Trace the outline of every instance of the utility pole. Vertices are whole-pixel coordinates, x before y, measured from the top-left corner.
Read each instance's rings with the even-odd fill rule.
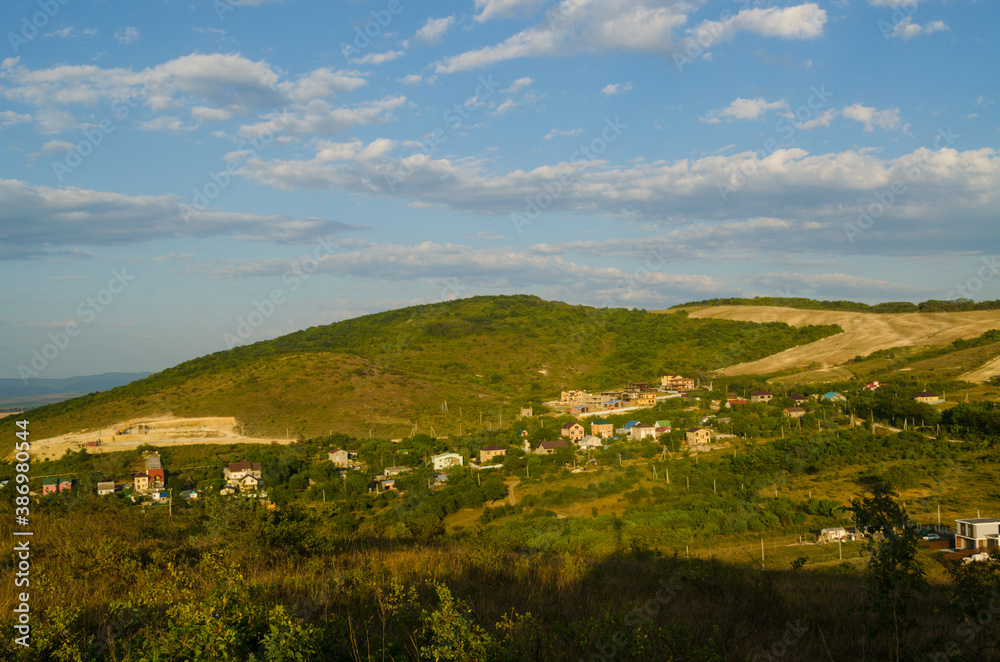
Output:
[[[168,488],[169,497],[168,506],[169,512],[169,514],[172,518],[172,488]]]
[[[667,468],[665,468],[666,479],[666,483],[669,485],[670,484],[669,469]]]
[[[762,569],[764,569],[765,558],[764,555],[764,540],[762,537],[761,542],[761,553],[762,565]]]

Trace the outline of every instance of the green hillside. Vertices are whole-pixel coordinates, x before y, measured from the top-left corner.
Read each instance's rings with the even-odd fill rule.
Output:
[[[530,295],[468,298],[369,315],[194,359],[126,386],[31,410],[32,435],[37,438],[105,425],[139,416],[168,412],[178,416],[232,415],[245,425],[247,434],[313,436],[335,430],[355,435],[404,436],[414,428],[442,435],[481,426],[494,425],[501,414],[510,421],[521,405],[558,397],[561,389],[614,387],[631,380],[654,380],[665,371],[695,373],[755,359],[840,332],[837,326],[792,327],[785,324],[689,319],[685,314],[663,315],[640,310],[598,309],[545,301]],[[13,439],[13,421],[0,422],[0,440]]]
[[[857,302],[838,300],[833,301],[794,297],[755,297],[753,298],[716,298],[679,304],[670,309],[688,309],[717,306],[732,305],[759,306],[773,306],[811,310],[821,310],[878,313],[955,312],[982,310],[994,310],[1000,308],[1000,300],[977,302],[966,299],[948,300],[930,300],[919,303],[904,302],[884,302],[872,305]]]

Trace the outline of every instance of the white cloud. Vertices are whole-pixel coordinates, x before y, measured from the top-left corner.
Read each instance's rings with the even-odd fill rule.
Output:
[[[887,130],[904,129],[907,127],[901,127],[900,109],[896,108],[889,108],[882,110],[856,103],[841,110],[843,117],[863,123],[867,132],[873,131],[876,126]]]
[[[609,84],[600,91],[602,95],[609,97],[625,93],[632,90],[632,82],[628,82],[623,85],[617,84]]]
[[[725,108],[712,110],[700,119],[707,123],[719,123],[721,119],[734,120],[747,120],[756,121],[762,119],[769,110],[788,110],[788,105],[785,99],[769,102],[761,97],[751,99],[737,98]]]
[[[189,223],[183,218],[179,204],[188,201],[172,195],[150,196],[135,196],[69,187],[55,188],[34,185],[21,181],[0,179],[0,223],[9,233],[0,246],[0,257],[10,259],[39,254],[39,246],[66,247],[101,245],[120,245],[181,237],[227,236],[250,241],[272,241],[284,243],[307,243],[327,234],[355,228],[336,221],[315,218],[301,219],[282,216],[207,211],[193,215]]]
[[[479,22],[484,22],[491,19],[510,18],[532,14],[545,4],[548,0],[475,0],[475,7],[481,10],[480,14],[476,15],[475,20]]]
[[[411,85],[415,85],[420,84],[423,80],[421,75],[417,74],[408,74],[401,80],[404,84]]]
[[[443,37],[455,22],[454,15],[442,18],[434,19],[428,19],[424,25],[420,28],[414,36],[415,40],[428,44],[437,44]]]
[[[832,120],[836,118],[839,114],[836,109],[827,109],[827,110],[804,122],[797,123],[796,128],[803,130],[811,130],[820,127],[829,127]]]
[[[69,26],[52,32],[46,33],[42,36],[47,37],[66,38],[72,36],[74,30],[74,26]]]
[[[288,77],[264,62],[255,62],[236,54],[193,54],[174,59],[152,68],[139,71],[120,68],[105,69],[92,65],[57,66],[47,69],[31,70],[9,57],[0,70],[1,93],[9,100],[46,109],[47,117],[37,114],[44,132],[57,132],[80,124],[60,108],[74,106],[91,107],[100,104],[113,104],[130,97],[141,100],[149,111],[175,117],[186,109],[194,120],[222,121],[237,116],[270,117],[283,112],[300,119],[322,115],[356,118],[341,125],[354,126],[366,116],[378,121],[386,120],[385,113],[371,113],[369,106],[379,106],[382,102],[372,102],[351,108],[333,106],[329,101],[341,94],[351,92],[367,84],[364,75],[356,71],[322,68],[294,77]]]
[[[887,35],[891,37],[899,37],[905,39],[910,39],[916,36],[930,34],[935,32],[951,30],[943,21],[938,20],[930,22],[923,26],[912,22],[911,16],[907,16],[900,21],[894,24],[893,30]]]
[[[617,167],[603,161],[561,162],[524,171],[497,172],[483,160],[433,158],[417,151],[405,156],[389,150],[378,160],[353,157],[335,163],[318,157],[308,160],[250,159],[240,173],[257,182],[280,189],[330,189],[421,202],[473,214],[505,217],[525,211],[526,201],[561,179],[566,183],[545,214],[605,214],[616,217],[623,208],[634,209],[631,220],[671,225],[701,220],[710,234],[719,230],[716,223],[741,218],[778,217],[796,219],[797,236],[779,241],[861,250],[845,241],[844,223],[856,220],[860,202],[897,180],[905,184],[908,192],[879,220],[879,231],[867,231],[864,245],[895,252],[930,238],[941,246],[977,245],[981,236],[989,236],[1000,199],[1000,160],[991,148],[961,152],[948,148],[935,151],[924,149],[886,161],[865,150],[813,155],[801,149],[779,149],[764,157],[752,152],[708,156],[695,160],[639,162]],[[719,186],[730,185],[753,162],[753,178],[724,201]],[[757,232],[761,243],[784,236]],[[940,225],[940,218],[957,219],[953,228]],[[810,222],[818,229],[804,232]]]
[[[584,129],[565,130],[553,129],[542,138],[545,140],[549,140],[554,137],[561,136],[575,136],[584,134]]]
[[[171,133],[184,133],[192,131],[199,127],[196,125],[185,125],[180,118],[172,116],[161,116],[152,120],[144,121],[139,123],[139,128],[143,130],[152,131],[163,131]]]
[[[450,73],[488,66],[503,61],[526,57],[570,55],[589,52],[639,52],[661,54],[684,52],[690,42],[707,37],[710,43],[729,39],[742,30],[766,36],[787,39],[811,39],[822,35],[827,15],[814,3],[783,8],[745,9],[724,22],[706,21],[687,33],[687,39],[678,41],[676,31],[681,29],[700,5],[682,1],[666,3],[655,0],[609,0],[605,2],[581,2],[577,0],[563,0],[547,10],[545,21],[517,33],[500,43],[445,58],[434,65],[438,73]]]
[[[32,121],[32,117],[30,115],[17,113],[12,111],[0,111],[0,129],[4,129],[14,125]]]
[[[534,83],[533,79],[529,77],[523,77],[515,80],[513,84],[508,88],[500,91],[504,93],[515,94],[519,93]]]
[[[120,44],[125,45],[133,43],[141,38],[141,35],[137,29],[133,26],[129,26],[120,30],[115,33],[115,38]]]
[[[389,52],[377,53],[370,53],[359,58],[351,58],[351,64],[374,64],[376,65],[395,60],[404,55],[404,51],[387,51]]]
[[[195,27],[191,29],[196,33],[203,34],[213,34],[219,36],[223,36],[227,34],[226,31],[218,28],[210,27]]]

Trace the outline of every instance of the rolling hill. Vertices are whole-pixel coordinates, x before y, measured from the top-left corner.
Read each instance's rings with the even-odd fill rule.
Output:
[[[794,326],[819,324],[840,326],[845,333],[823,338],[811,343],[791,348],[760,359],[735,364],[720,371],[724,375],[753,374],[768,374],[795,368],[817,367],[830,373],[832,381],[843,377],[842,370],[830,370],[859,356],[866,356],[880,350],[901,347],[945,346],[959,339],[975,338],[992,329],[1000,329],[1000,310],[979,310],[956,312],[882,313],[844,311],[753,305],[724,305],[684,309],[685,313],[694,319],[723,319],[765,323],[783,322]],[[991,357],[981,357],[984,364],[967,372],[965,378],[983,380],[1000,373],[1000,363],[994,360],[995,354]]]
[[[339,431],[361,436],[399,437],[416,429],[442,435],[495,424],[501,415],[510,420],[522,405],[558,396],[561,389],[613,387],[630,380],[652,381],[665,371],[708,371],[755,360],[841,332],[840,327],[690,318],[686,314],[660,315],[640,310],[598,309],[545,301],[531,295],[468,298],[368,315],[197,358],[125,386],[30,411],[32,435],[37,438],[105,426],[138,417],[169,413],[178,416],[233,416],[253,435],[264,437],[286,434],[309,436]],[[0,421],[0,440],[13,439],[12,421]]]

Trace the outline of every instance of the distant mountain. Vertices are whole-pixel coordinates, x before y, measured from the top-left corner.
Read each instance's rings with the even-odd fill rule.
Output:
[[[759,358],[841,332],[837,325],[794,327],[779,322],[762,324],[718,319],[690,319],[684,312],[667,315],[638,310],[589,308],[520,295],[468,298],[384,312],[317,327],[198,358],[119,388],[32,410],[32,435],[47,436],[162,412],[182,416],[235,416],[251,435],[319,435],[334,430],[365,436],[396,437],[409,434],[416,424],[418,431],[446,435],[515,416],[521,405],[558,397],[562,389],[622,387],[628,381],[657,381],[664,372],[695,374]],[[11,423],[0,420],[0,442],[13,436],[2,434]]]
[[[112,389],[149,376],[154,373],[146,372],[137,373],[109,372],[98,375],[82,376],[60,379],[0,379],[0,399],[10,399],[63,394],[84,394]]]
[[[671,310],[735,305],[750,306],[781,307],[814,310],[883,313],[908,313],[925,312],[929,313],[950,312],[958,312],[1000,309],[1000,300],[994,300],[975,302],[968,299],[942,300],[929,300],[917,304],[910,302],[885,302],[872,305],[856,302],[839,300],[833,301],[791,297],[756,297],[752,298],[717,298],[690,302],[673,306]]]

